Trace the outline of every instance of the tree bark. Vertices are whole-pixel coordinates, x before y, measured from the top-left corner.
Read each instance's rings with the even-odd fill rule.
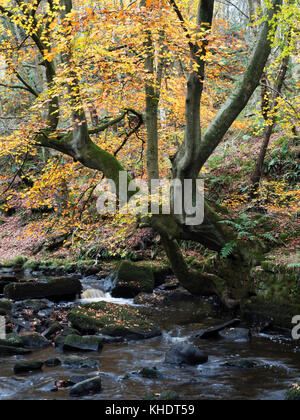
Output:
[[[273,102],[271,105],[268,101],[263,110],[264,118],[267,122],[271,111],[275,111],[271,118],[271,123],[269,122],[267,127],[262,145],[260,151],[258,159],[256,164],[255,169],[251,178],[251,194],[252,198],[257,192],[262,177],[264,161],[266,156],[271,137],[274,129],[276,125],[276,108],[278,104],[278,99],[281,95],[281,93],[288,69],[289,61],[289,56],[285,56],[282,63],[274,90],[273,98]],[[266,86],[262,87],[266,88]],[[265,88],[264,92],[266,92]]]

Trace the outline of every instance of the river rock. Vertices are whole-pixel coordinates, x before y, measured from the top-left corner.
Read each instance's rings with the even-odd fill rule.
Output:
[[[101,365],[100,361],[93,359],[78,357],[71,357],[66,359],[62,362],[62,366],[63,368],[79,370],[80,369],[89,369],[93,370],[100,366],[102,366]]]
[[[240,360],[233,360],[227,361],[224,365],[225,367],[242,370],[246,370],[253,369],[257,367],[258,367],[258,363],[256,361],[249,359],[242,359]]]
[[[3,294],[4,288],[11,283],[19,281],[17,279],[14,275],[6,274],[2,274],[4,275],[0,275],[0,293]]]
[[[155,285],[154,277],[151,268],[145,267],[141,267],[137,265],[130,262],[124,261],[120,265],[115,272],[112,282],[113,282],[114,286],[112,290],[112,297],[133,298],[142,292],[147,293],[152,293]]]
[[[46,298],[50,300],[57,301],[66,301],[73,300],[81,294],[82,288],[81,282],[77,279],[69,278],[56,278],[44,283],[39,282],[17,283],[12,283],[4,287],[4,297],[14,300],[20,300]]]
[[[0,339],[0,346],[18,347],[22,347],[22,341],[21,343],[19,342],[14,342],[13,340],[5,339]]]
[[[151,368],[145,367],[147,368],[143,368],[138,374],[144,378],[151,379],[158,379],[162,377],[163,376],[161,372],[160,373],[156,367]]]
[[[235,319],[230,321],[214,327],[203,330],[202,330],[194,335],[195,338],[202,339],[211,339],[220,338],[220,334],[223,330],[239,326],[241,321],[239,319]]]
[[[49,359],[44,362],[44,365],[47,367],[56,367],[61,365],[61,360],[57,358],[51,358],[53,359]]]
[[[78,375],[72,375],[69,380],[72,385],[75,385],[81,382],[83,382],[92,378],[91,377],[91,375],[77,374]],[[92,377],[94,377],[94,374],[91,374],[93,375]]]
[[[251,337],[251,333],[249,329],[241,328],[232,328],[221,332],[220,335],[223,339],[231,340],[237,342],[245,342],[249,341]]]
[[[35,313],[37,313],[40,311],[50,308],[51,308],[55,305],[53,303],[46,299],[28,299],[30,300],[19,301],[14,303],[13,307],[13,311],[23,311],[27,309],[31,310]]]
[[[21,348],[19,347],[14,347],[10,345],[8,346],[4,345],[0,345],[0,356],[4,356],[19,355],[26,355],[31,353],[32,352],[28,349]]]
[[[92,351],[99,352],[102,350],[103,346],[100,338],[93,336],[86,336],[82,337],[77,335],[70,335],[66,337],[66,339],[63,348],[64,351],[82,351],[87,352]]]
[[[47,339],[51,338],[53,336],[57,333],[62,330],[62,326],[60,324],[56,323],[52,323],[49,327],[49,328],[45,330],[41,335]]]
[[[165,360],[166,363],[174,364],[179,365],[183,364],[194,365],[205,364],[208,360],[208,356],[196,347],[192,345],[186,344],[178,344],[172,348],[166,353]]]
[[[80,334],[76,329],[70,328],[65,328],[62,332],[61,334],[57,335],[54,339],[55,346],[61,349],[63,349],[64,344],[66,340],[66,337],[70,335],[76,335],[80,336]]]
[[[104,302],[99,302],[97,303],[85,304],[80,307],[74,308],[68,313],[68,319],[71,323],[73,327],[84,333],[91,334],[99,333],[114,337],[123,337],[129,340],[134,340],[147,339],[161,335],[160,329],[152,322],[138,309],[128,305],[120,305]]]
[[[34,361],[32,362],[25,362],[17,363],[14,368],[14,373],[17,374],[27,373],[41,370],[43,366],[43,362],[38,361]]]
[[[0,302],[0,315],[3,316],[7,315],[7,313],[11,311],[12,307],[12,302],[6,299],[1,299]]]
[[[98,375],[97,377],[91,378],[77,384],[71,388],[70,392],[70,396],[73,397],[78,397],[87,395],[94,394],[101,392],[102,388],[102,384],[101,379]]]
[[[40,349],[45,348],[50,346],[51,344],[46,338],[39,334],[35,333],[31,334],[21,335],[20,338],[22,341],[24,347],[31,349]]]

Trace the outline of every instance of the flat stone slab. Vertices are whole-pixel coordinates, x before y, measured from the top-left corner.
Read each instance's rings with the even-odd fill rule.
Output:
[[[221,337],[219,333],[226,329],[233,328],[237,327],[242,322],[238,319],[235,319],[225,323],[208,329],[202,330],[198,333],[195,334],[194,337],[200,339],[210,339],[219,338]]]

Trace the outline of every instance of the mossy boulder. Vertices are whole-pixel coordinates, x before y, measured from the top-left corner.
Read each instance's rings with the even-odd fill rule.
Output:
[[[31,334],[28,334],[20,336],[20,338],[22,342],[24,347],[30,349],[41,349],[49,347],[51,344],[46,338],[39,334],[35,333]]]
[[[99,333],[115,337],[124,337],[128,339],[142,339],[151,338],[159,335],[162,333],[155,324],[147,319],[145,315],[141,313],[139,309],[128,305],[120,305],[104,302],[95,303],[87,304],[71,310],[68,315],[68,320],[71,322],[72,326],[82,332],[92,333]]]
[[[64,351],[79,351],[88,352],[90,351],[99,352],[101,351],[103,347],[101,338],[99,338],[95,336],[88,336],[82,337],[78,335],[71,335],[67,336],[63,347]]]
[[[113,278],[113,284],[115,285],[112,291],[112,296],[115,297],[129,298],[133,298],[142,292],[147,293],[151,293],[155,286],[155,282],[153,273],[150,267],[141,267],[137,265],[126,261],[121,263],[115,272]]]
[[[151,368],[145,367],[147,368],[143,368],[138,374],[144,378],[149,379],[158,379],[162,377],[163,376],[161,372],[160,373],[156,367]]]
[[[31,353],[31,351],[27,349],[25,349],[18,347],[14,347],[10,345],[1,345],[0,343],[0,356],[4,356],[21,355],[27,355]]]
[[[98,377],[90,378],[82,382],[80,382],[73,386],[70,391],[70,396],[73,397],[79,397],[92,394],[96,394],[101,392],[102,388],[101,377],[97,376]]]
[[[167,277],[173,274],[173,272],[171,268],[167,265],[163,263],[151,262],[146,261],[148,262],[141,262],[135,263],[138,267],[151,270],[153,274],[155,283],[155,287],[157,287],[165,283]]]
[[[76,370],[84,369],[85,370],[94,370],[101,366],[101,364],[99,360],[92,359],[80,357],[74,357],[74,356],[64,360],[62,363],[62,367],[67,369]]]
[[[283,328],[291,330],[294,326],[292,323],[292,320],[295,314],[300,314],[300,304],[295,304],[288,301],[283,302],[274,299],[269,299],[262,297],[255,297],[246,302],[241,306],[242,316],[245,320],[251,323],[260,324],[269,324],[276,328],[276,327]]]
[[[43,366],[43,362],[39,361],[33,361],[31,362],[25,362],[17,363],[14,368],[14,373],[17,374],[28,373],[41,370]]]
[[[296,383],[291,386],[291,387],[286,393],[286,397],[284,398],[288,401],[300,401],[300,385],[297,383]]]
[[[179,365],[192,365],[194,366],[207,363],[208,362],[208,358],[207,354],[203,353],[200,349],[192,345],[183,343],[172,347],[166,354],[165,359],[165,363]]]
[[[50,300],[57,301],[72,300],[81,294],[82,290],[81,282],[77,279],[69,278],[56,278],[44,283],[39,282],[17,283],[12,283],[4,287],[4,297],[14,300],[18,300],[35,299],[46,298]]]
[[[3,299],[1,300],[0,301],[0,315],[3,316],[7,314],[12,308],[12,304],[9,300]]]
[[[255,280],[255,291],[257,295],[266,299],[283,303],[287,302],[290,303],[300,304],[300,268],[294,268],[288,265],[275,263],[270,261],[263,261],[260,266],[253,269],[251,274],[253,279]]]
[[[6,286],[12,283],[17,282],[17,278],[13,275],[9,274],[4,274],[6,275],[0,275],[0,292],[2,295],[5,287]]]

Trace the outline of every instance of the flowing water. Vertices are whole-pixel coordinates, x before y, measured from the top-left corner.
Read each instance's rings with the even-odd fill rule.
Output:
[[[89,353],[83,356],[98,360],[102,363],[99,369],[104,389],[99,395],[83,397],[87,399],[142,399],[150,393],[158,393],[169,390],[177,392],[181,399],[275,399],[284,399],[285,391],[291,384],[300,380],[300,349],[298,343],[286,337],[261,335],[253,338],[248,342],[233,342],[229,340],[204,340],[200,342],[201,349],[209,355],[209,362],[198,367],[176,366],[164,364],[165,354],[175,342],[188,342],[193,343],[192,334],[199,329],[220,323],[222,320],[203,317],[199,321],[199,312],[193,303],[179,302],[152,310],[152,315],[163,329],[163,335],[155,339],[111,345],[105,345],[101,353]],[[75,374],[96,374],[88,370],[71,370],[60,367],[52,368],[44,367],[42,372],[15,376],[12,369],[17,361],[42,360],[58,357],[62,360],[73,355],[82,356],[82,353],[60,353],[52,347],[37,351],[28,356],[4,357],[0,358],[0,399],[69,399],[69,390],[62,389],[55,393],[51,392],[56,381],[66,379]],[[107,291],[97,289],[93,279],[84,279],[83,284],[84,290],[81,302],[104,300],[128,305],[128,300],[112,299]],[[227,368],[224,364],[238,359],[250,359],[258,363],[257,367],[247,370]],[[156,367],[161,374],[158,379],[146,379],[138,373],[145,367]]]

